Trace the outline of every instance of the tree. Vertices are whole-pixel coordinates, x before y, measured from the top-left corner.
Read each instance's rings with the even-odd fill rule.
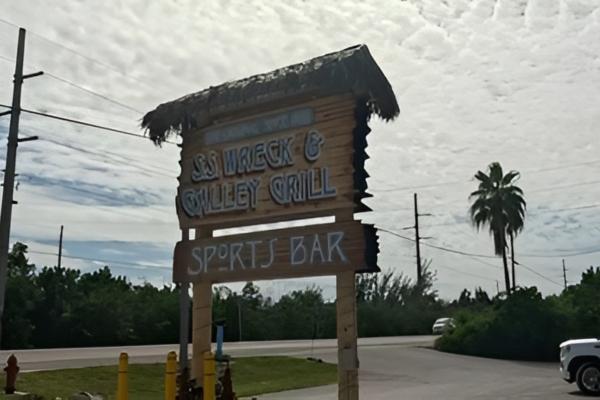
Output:
[[[507,243],[507,235],[513,236],[523,228],[526,203],[523,197],[523,191],[513,183],[521,175],[516,171],[511,171],[504,175],[500,163],[495,162],[488,165],[488,174],[478,170],[475,177],[479,182],[478,189],[470,194],[469,198],[474,200],[470,208],[471,221],[478,230],[487,225],[493,238],[495,255],[502,256],[503,261],[506,292],[510,295],[511,287],[506,253]]]
[[[27,247],[24,243],[17,242],[13,246],[11,251],[8,256],[8,266],[6,294],[6,302],[2,326],[3,331],[2,338],[2,348],[24,348],[31,347],[31,340],[35,327],[35,321],[34,314],[37,303],[40,297],[40,292],[34,283],[35,266],[29,263],[27,256]]]

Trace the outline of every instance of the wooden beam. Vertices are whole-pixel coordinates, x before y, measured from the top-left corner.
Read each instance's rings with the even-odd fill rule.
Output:
[[[212,336],[212,284],[207,282],[193,284],[193,305],[192,318],[193,322],[192,341],[192,376],[198,384],[202,385],[203,379],[203,354],[207,351],[211,351]],[[212,237],[212,229],[206,229],[201,230],[196,229],[196,238],[207,238]]]
[[[337,300],[336,301],[337,323],[338,357],[338,400],[358,400],[359,396],[357,338],[357,320],[356,305],[355,274],[352,270],[337,274],[336,281]]]
[[[376,265],[369,265],[367,251],[369,247],[377,246],[376,237],[358,221],[350,221],[241,234],[214,238],[197,239],[178,243],[175,250],[173,282],[209,282],[213,283],[250,281],[326,275],[334,275],[340,272],[371,269],[376,270]]]

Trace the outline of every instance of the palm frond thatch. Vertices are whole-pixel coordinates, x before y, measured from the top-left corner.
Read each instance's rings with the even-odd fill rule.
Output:
[[[366,45],[358,45],[340,51],[328,54],[266,73],[231,82],[227,82],[158,106],[143,117],[142,125],[149,133],[150,139],[156,144],[160,144],[172,134],[176,134],[189,129],[205,126],[219,115],[277,103],[293,98],[305,96],[324,96],[351,92],[358,98],[365,98],[370,111],[387,121],[396,117],[400,110],[393,91],[390,84],[371,55]]]

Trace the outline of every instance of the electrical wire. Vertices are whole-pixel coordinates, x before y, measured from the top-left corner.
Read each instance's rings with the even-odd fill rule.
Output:
[[[61,256],[62,258],[82,260],[86,261],[99,262],[110,264],[121,264],[135,266],[145,269],[149,269],[166,270],[168,271],[172,269],[169,267],[162,267],[154,265],[136,262],[131,262],[103,259],[62,254]],[[41,251],[28,250],[28,253],[36,254],[41,255],[58,256],[58,253],[49,252]]]
[[[533,258],[563,258],[572,257],[591,254],[598,253],[600,252],[600,247],[595,249],[587,250],[557,254],[542,254],[520,253],[519,255],[520,257]]]
[[[71,86],[97,97],[128,110],[134,112],[138,114],[144,114],[144,112],[130,106],[93,90],[82,86],[67,79],[61,77],[49,72],[44,71],[44,76],[48,76],[51,78]]]
[[[144,114],[144,112],[130,106],[112,98],[106,95],[104,95],[96,91],[78,84],[65,78],[59,76],[53,73],[48,71],[44,68],[35,68],[44,71],[44,76],[47,76],[53,79],[66,84],[83,91],[94,96],[102,99],[111,103],[138,114]],[[4,56],[0,55],[0,59],[4,60],[11,63],[15,63],[15,60]]]
[[[374,190],[374,192],[385,192],[406,191],[410,191],[418,189],[423,189],[444,186],[462,184],[470,184],[474,182],[472,178],[469,180],[460,180],[445,182],[441,182],[429,184],[381,189]],[[576,167],[591,165],[600,163],[600,158],[588,161],[577,163],[559,165],[551,167],[537,169],[525,172],[528,174],[535,174]],[[527,192],[531,192],[542,191],[539,189],[532,189]],[[541,188],[544,190],[554,190],[555,186],[551,188]],[[563,186],[567,188],[572,186]],[[559,189],[564,187],[555,187]],[[599,181],[595,181],[592,183],[596,183]],[[586,182],[581,184],[587,184]]]
[[[446,269],[462,274],[490,281],[495,282],[498,280],[491,278],[476,274],[471,273],[469,272],[463,271],[444,265],[439,268]]]
[[[118,74],[124,77],[142,84],[146,86],[152,88],[156,86],[148,82],[146,82],[130,75],[115,67],[103,61],[97,59],[93,57],[87,55],[54,40],[48,38],[31,30],[27,30],[28,33],[42,40],[52,44],[61,48],[67,51],[77,55],[89,62],[96,64],[102,67]],[[19,29],[21,27],[11,22],[4,19],[0,18],[0,22],[11,26]]]
[[[452,253],[467,256],[496,259],[497,257],[493,256],[473,253],[466,252],[434,245],[424,242],[420,243],[425,246]],[[389,230],[385,228],[377,227],[378,230],[401,238],[409,241],[416,242],[416,240],[402,235],[396,232]]]
[[[48,113],[42,112],[21,108],[21,112],[57,120],[89,127],[95,128],[100,130],[104,130],[110,132],[144,139],[148,140],[147,136],[134,133],[102,125],[92,123],[76,119],[61,116]],[[177,145],[177,143],[167,140],[162,141],[172,145]],[[12,107],[4,104],[0,104],[0,107],[12,109]]]
[[[80,152],[86,154],[95,155],[101,158],[101,159],[97,161],[113,166],[115,163],[120,164],[126,164],[127,167],[135,168],[145,174],[150,175],[164,177],[172,179],[176,179],[177,173],[173,172],[172,174],[165,173],[165,172],[149,168],[149,166],[143,166],[132,163],[137,160],[127,156],[105,150],[99,151],[94,151],[76,146],[70,143],[66,143],[59,141],[42,137],[39,140]]]
[[[423,242],[422,244],[426,246],[434,248],[451,253],[467,256],[478,262],[497,268],[495,265],[485,262],[482,260],[478,260],[474,257],[483,258],[497,258],[491,256],[472,253],[460,251],[440,246],[436,246],[428,243]],[[526,269],[548,281],[558,285],[562,287],[562,285],[540,273],[536,271],[531,267],[527,266],[515,261],[516,264],[521,265]],[[412,242],[415,242],[416,240],[399,234],[395,232],[379,227],[376,229],[393,235]]]
[[[531,267],[528,266],[520,262],[515,260],[515,264],[516,264],[528,270],[538,276],[560,287],[563,287],[563,285],[557,282],[538,272]]]
[[[16,61],[13,59],[11,59],[7,57],[0,55],[0,59],[1,59],[8,62],[12,64],[13,63]]]

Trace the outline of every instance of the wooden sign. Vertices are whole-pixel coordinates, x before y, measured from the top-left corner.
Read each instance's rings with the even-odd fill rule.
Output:
[[[223,282],[246,281],[326,275],[333,275],[342,271],[369,270],[376,270],[377,240],[374,229],[368,225],[362,225],[358,220],[349,222],[335,223],[244,234],[179,242],[176,246],[174,261],[174,282]]]
[[[193,311],[193,348],[192,375],[201,383],[203,375],[202,353],[211,349],[212,283],[336,275],[336,312],[337,316],[339,399],[358,400],[358,373],[355,272],[376,272],[378,248],[376,229],[353,220],[352,213],[370,210],[360,201],[367,196],[366,150],[369,119],[375,114],[387,121],[394,119],[400,112],[392,87],[365,45],[358,45],[265,73],[223,83],[160,105],[143,117],[142,124],[155,144],[161,145],[173,134],[181,134],[181,172],[176,203],[183,240],[175,247],[173,281],[181,283],[194,282]],[[291,228],[219,237],[209,237],[216,229],[331,215],[336,215],[336,223]],[[187,349],[187,326],[182,323],[180,347]],[[188,241],[190,228],[197,228],[204,238]],[[188,299],[183,298],[181,315],[187,315]]]
[[[235,119],[185,133],[181,154],[181,171],[177,202],[181,228],[205,226],[228,227],[331,214],[333,210],[354,209],[354,157],[355,99],[350,95],[328,97],[285,108],[275,109],[243,119]]]

